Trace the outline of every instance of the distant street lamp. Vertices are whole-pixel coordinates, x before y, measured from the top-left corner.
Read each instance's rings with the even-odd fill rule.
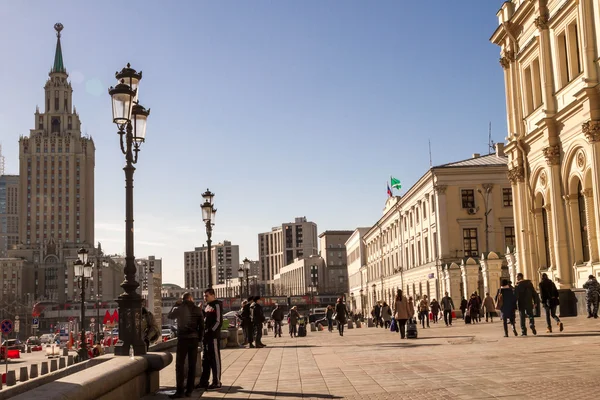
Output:
[[[246,257],[243,261],[243,266],[246,282],[246,292],[248,298],[250,295],[249,276],[251,265],[251,261],[248,259]]]
[[[373,305],[374,307],[377,301],[376,298],[376,284],[372,284],[373,294]]]
[[[489,252],[489,230],[488,217],[492,210],[488,208],[489,195],[490,195],[492,188],[492,184],[484,184],[483,186],[485,191],[485,195],[482,190],[478,188],[477,191],[481,196],[483,200],[485,209],[484,215],[485,219],[485,233],[486,253]]]
[[[92,277],[93,265],[92,263],[88,261],[88,251],[84,248],[80,248],[78,251],[78,258],[74,264],[74,276],[79,278],[78,284],[81,291],[81,334],[80,359],[84,360],[88,359],[87,345],[85,335],[85,288],[88,281],[87,280]]]
[[[355,312],[353,311],[355,311],[354,308],[355,310],[354,294],[352,291],[350,294],[351,303],[350,305],[351,311]]]
[[[208,288],[212,288],[212,256],[211,252],[212,240],[212,228],[215,224],[216,214],[217,209],[215,208],[213,202],[214,194],[208,189],[202,195],[205,201],[201,206],[203,219],[206,227],[208,254],[207,260],[208,262]]]
[[[138,88],[143,72],[138,72],[128,65],[114,75],[119,83],[114,87],[109,88],[109,94],[112,98],[113,122],[118,126],[120,139],[120,147],[126,159],[126,164],[124,168],[126,180],[126,219],[125,236],[126,252],[124,273],[126,279],[120,284],[125,292],[118,297],[117,302],[119,306],[119,341],[115,347],[114,354],[124,356],[129,355],[131,348],[136,356],[146,354],[146,347],[142,339],[141,324],[142,297],[136,290],[140,285],[136,280],[136,269],[134,251],[133,196],[133,176],[141,145],[145,140],[147,119],[150,113],[150,109],[146,110],[138,101]]]
[[[364,306],[365,301],[363,295],[364,295],[364,291],[361,286],[361,289],[359,290],[361,302],[361,313],[364,318],[365,311]]]

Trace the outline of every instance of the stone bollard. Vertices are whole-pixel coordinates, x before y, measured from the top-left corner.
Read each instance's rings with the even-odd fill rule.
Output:
[[[268,334],[268,328],[263,328],[263,335],[267,336]]]
[[[26,366],[24,367],[20,367],[19,381],[22,382],[24,382],[28,380],[28,371]]]
[[[238,334],[238,329],[235,327],[229,327],[228,330],[229,336],[227,342],[227,346],[230,347],[239,347],[240,345]]]
[[[14,370],[9,370],[6,377],[6,385],[8,386],[12,386],[16,385],[16,374]]]
[[[70,366],[74,364],[74,359],[73,355],[68,355],[67,360],[67,366]]]
[[[31,346],[28,345],[26,348],[26,352],[29,353],[31,353]]]
[[[362,325],[360,320],[357,320],[356,322],[356,326],[357,328],[361,328]]]
[[[350,319],[348,322],[348,329],[353,329],[354,327],[353,323]]]
[[[48,369],[48,361],[43,361],[41,364],[41,375],[43,375],[48,374],[49,370]]]
[[[372,318],[368,318],[367,327],[372,327],[376,326],[374,324],[374,322]]]
[[[30,378],[33,379],[38,377],[38,364],[32,364],[30,367]]]
[[[310,325],[310,330],[311,332],[315,332],[317,330],[316,326],[314,322],[311,322]]]
[[[59,369],[65,368],[66,366],[66,358],[64,357],[60,357],[59,360]]]
[[[63,354],[62,355],[66,357],[67,355],[68,357],[68,350],[66,347],[61,350],[63,350]]]
[[[52,372],[57,370],[58,368],[58,364],[57,359],[51,359],[50,362],[50,371]]]

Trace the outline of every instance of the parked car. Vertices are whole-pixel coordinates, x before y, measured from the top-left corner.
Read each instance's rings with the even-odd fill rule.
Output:
[[[41,344],[48,344],[54,342],[54,336],[56,335],[49,333],[45,334],[43,334],[40,338]]]
[[[2,347],[8,348],[8,350],[15,350],[24,351],[25,349],[25,345],[18,339],[7,339],[9,340],[5,340],[2,344]]]
[[[42,342],[39,337],[35,336],[30,336],[26,341],[26,345],[31,346],[38,346],[42,344]]]
[[[170,330],[172,337],[170,338],[176,338],[177,336],[177,327],[173,325],[162,325],[161,330]]]
[[[169,329],[162,329],[162,340],[163,342],[168,340],[174,338],[172,331]]]

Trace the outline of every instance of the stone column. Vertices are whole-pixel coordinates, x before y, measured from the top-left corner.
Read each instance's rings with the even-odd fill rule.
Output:
[[[465,297],[468,298],[473,291],[478,291],[479,273],[479,264],[472,258],[468,258],[467,261],[463,260],[460,267],[463,286],[464,292]]]
[[[553,212],[548,214],[549,220],[548,225],[552,227],[554,255],[555,267],[557,275],[560,279],[561,288],[571,287],[570,283],[572,280],[571,275],[571,271],[568,254],[567,237],[567,230],[564,205],[562,201],[561,192],[562,185],[560,167],[560,146],[557,144],[546,148],[543,150],[549,169],[548,183],[550,187],[550,191],[551,199],[547,202],[552,204]],[[536,273],[536,285],[539,281],[539,277]],[[549,126],[549,130],[555,128]]]
[[[484,288],[485,292],[490,293],[493,297],[498,290],[500,286],[500,281],[502,273],[502,259],[499,258],[498,254],[494,252],[490,252],[480,261],[484,283]],[[480,294],[482,297],[483,299],[483,294]]]
[[[513,207],[515,227],[516,248],[513,254],[514,261],[513,266],[514,273],[522,272],[529,277],[529,273],[527,266],[534,263],[536,245],[532,240],[534,236],[533,231],[534,227],[531,220],[532,216],[529,212],[529,208],[527,200],[529,195],[524,180],[524,168],[521,166],[517,166],[508,170],[508,177],[511,182],[513,193]],[[513,282],[517,281],[511,278]]]
[[[596,208],[593,202],[593,191],[590,187],[581,191],[584,197],[586,216],[586,220],[588,239],[589,246],[590,252],[590,261],[594,263],[598,262],[597,233],[595,228],[596,224],[595,221],[594,208]]]
[[[595,229],[596,232],[600,232],[600,121],[594,121],[590,120],[582,125],[582,130],[591,146],[591,153],[592,155],[591,166],[593,197],[593,204],[597,206],[594,207],[595,227],[591,226],[590,225],[589,230]],[[597,239],[596,244],[598,249],[600,249],[600,235],[597,235]]]
[[[434,187],[435,192],[437,193],[436,204],[439,225],[437,227],[438,232],[439,250],[439,258],[449,258],[448,235],[447,210],[446,205],[447,202],[446,197],[446,193],[447,185],[436,184]]]
[[[461,268],[455,263],[447,265],[445,272],[447,276],[447,280],[446,291],[448,291],[450,296],[452,299],[456,308],[458,308],[462,299],[462,294],[460,289],[461,281]]]
[[[540,41],[539,45],[540,53],[541,78],[542,96],[544,107],[547,113],[554,114],[556,110],[556,104],[554,94],[554,85],[551,50],[551,39],[550,32],[548,28],[548,11],[545,6],[541,11],[542,15],[538,16],[534,21],[540,33]]]
[[[510,281],[514,284],[516,281],[517,268],[516,267],[517,260],[515,251],[506,254],[505,257],[507,261],[508,268]]]
[[[575,217],[576,217],[574,208],[573,206],[577,198],[573,195],[564,195],[563,198],[565,206],[567,223],[568,228],[570,233],[571,234],[567,236],[571,239],[569,244],[573,251],[571,260],[575,263],[578,259],[582,258],[581,253],[578,249],[579,246],[575,244],[581,242],[580,234],[579,230],[575,230],[573,222]]]
[[[592,0],[579,0],[578,11],[578,26],[581,37],[580,41],[582,45],[582,49],[581,53],[583,61],[582,65],[584,74],[585,81],[589,83],[589,87],[592,87],[599,82],[595,63],[594,22]]]

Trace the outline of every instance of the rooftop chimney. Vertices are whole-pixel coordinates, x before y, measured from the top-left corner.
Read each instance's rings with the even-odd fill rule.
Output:
[[[480,153],[473,153],[472,158],[478,158],[480,157]]]
[[[504,143],[502,142],[495,144],[496,150],[496,155],[499,157],[503,157],[505,156],[504,149]]]

